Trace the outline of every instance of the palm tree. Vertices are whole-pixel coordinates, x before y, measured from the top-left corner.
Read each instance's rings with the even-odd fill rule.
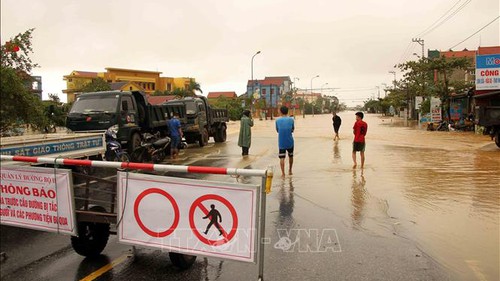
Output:
[[[193,79],[191,79],[189,84],[186,90],[186,95],[189,96],[196,96],[196,91],[203,93],[203,92],[199,83],[198,83]]]

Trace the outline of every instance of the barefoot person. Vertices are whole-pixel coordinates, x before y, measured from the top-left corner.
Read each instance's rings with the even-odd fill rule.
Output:
[[[356,121],[353,128],[354,137],[353,146],[352,158],[354,163],[353,168],[356,168],[357,164],[356,157],[356,152],[360,151],[361,161],[361,168],[364,168],[365,157],[364,153],[365,149],[365,136],[367,132],[367,123],[362,120],[364,118],[364,114],[361,112],[357,112],[356,114],[355,112],[356,120]]]
[[[341,118],[335,113],[337,112],[333,112],[332,115],[332,121],[335,135],[334,137],[334,141],[337,140],[339,140],[339,134],[338,136],[339,129],[341,125]]]
[[[170,131],[171,145],[171,157],[172,159],[176,159],[178,155],[179,151],[178,152],[178,147],[181,141],[183,134],[180,121],[179,119],[179,115],[176,111],[173,115],[173,118],[168,121],[168,126]]]
[[[278,139],[279,153],[280,165],[282,173],[282,177],[286,176],[285,175],[285,161],[286,155],[288,152],[289,162],[289,174],[292,175],[293,157],[294,145],[294,141],[292,133],[294,132],[294,119],[288,116],[288,108],[285,106],[280,107],[281,117],[276,120],[276,129],[278,133]]]

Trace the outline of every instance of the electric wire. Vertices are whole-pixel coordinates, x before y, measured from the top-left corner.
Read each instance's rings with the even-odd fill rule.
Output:
[[[500,18],[500,16],[497,16],[497,17],[481,28],[475,32],[471,35],[460,42],[456,44],[450,48],[449,48],[450,50],[466,41],[478,33],[491,24]]]

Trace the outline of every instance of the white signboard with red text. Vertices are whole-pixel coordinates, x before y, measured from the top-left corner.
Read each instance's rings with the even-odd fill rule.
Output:
[[[177,178],[132,173],[118,172],[118,214],[120,223],[118,227],[119,241],[123,243],[165,249],[170,251],[196,255],[203,255],[255,263],[256,227],[256,220],[259,198],[258,186]]]
[[[489,55],[476,55],[476,70],[475,75],[476,81],[476,90],[491,90],[500,89],[500,54],[493,54]]]
[[[48,168],[23,167],[3,166],[1,170],[0,192],[0,223],[2,224],[45,231],[76,235],[76,226],[71,171],[63,169],[56,170]]]

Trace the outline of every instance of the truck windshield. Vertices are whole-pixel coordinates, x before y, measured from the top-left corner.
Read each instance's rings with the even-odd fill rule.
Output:
[[[81,98],[77,99],[71,109],[70,113],[96,113],[103,112],[107,113],[112,112],[116,112],[118,104],[118,96],[110,95],[112,96],[103,96],[87,98]]]
[[[186,114],[191,115],[197,114],[196,113],[196,103],[192,102],[186,102]]]

